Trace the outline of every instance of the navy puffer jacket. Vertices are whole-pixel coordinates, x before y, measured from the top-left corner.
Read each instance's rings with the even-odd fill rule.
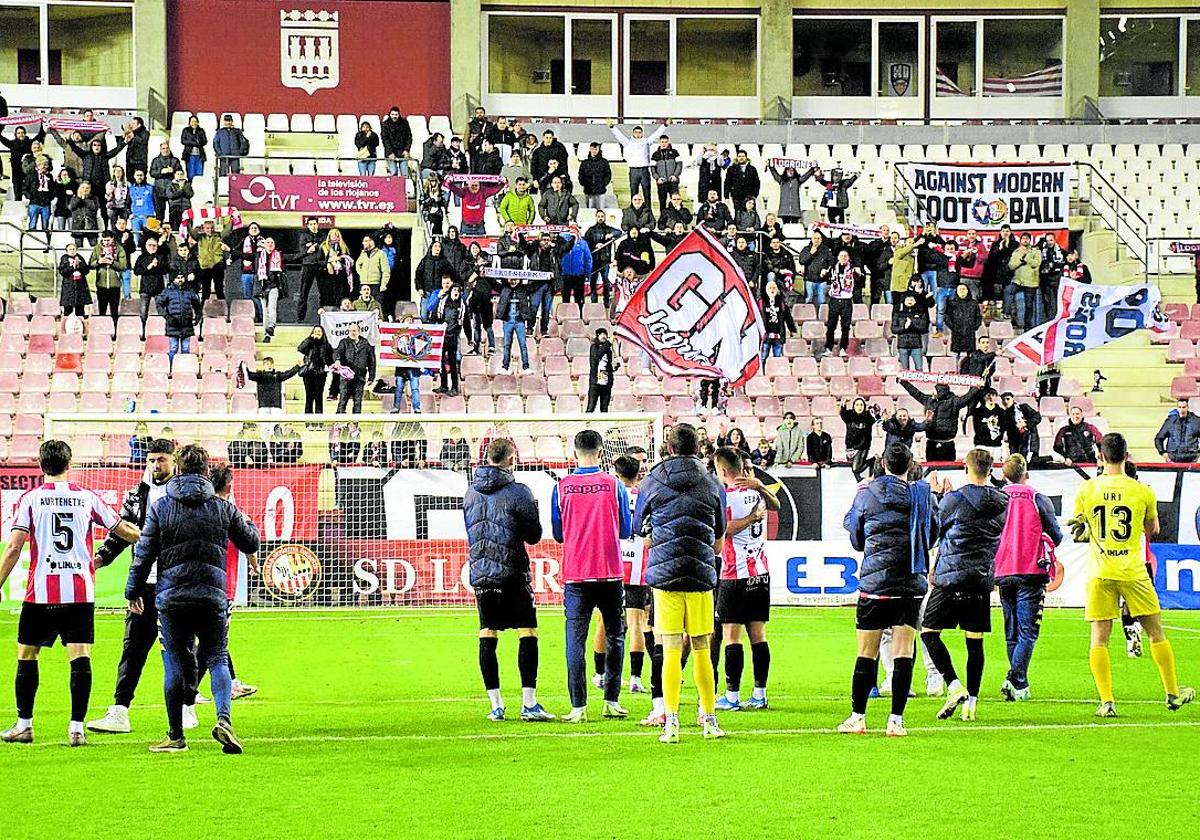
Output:
[[[884,474],[859,490],[843,522],[855,550],[865,552],[859,571],[859,591],[878,596],[922,596],[927,590],[927,582],[924,575],[913,572],[910,519],[911,505],[908,483],[894,476]],[[937,508],[935,502],[931,507],[933,539],[937,539]]]
[[[168,482],[165,495],[150,507],[135,550],[126,589],[126,599],[136,598],[154,564],[159,564],[155,606],[160,610],[180,606],[208,606],[224,610],[227,604],[226,583],[227,546],[230,541],[243,553],[251,554],[259,551],[260,539],[257,530],[233,503],[217,496],[209,479],[201,475],[188,474],[175,477]]]
[[[1009,498],[1005,493],[991,486],[981,486],[969,484],[947,494],[941,502],[939,519],[942,538],[933,577],[934,585],[969,592],[990,592],[994,584],[994,563],[1001,536],[1007,517]]]
[[[484,465],[477,468],[464,500],[464,512],[469,548],[470,583],[473,588],[497,588],[516,579],[530,582],[530,562],[526,547],[540,541],[542,534],[537,502],[528,487],[515,481],[512,471],[493,465]]]
[[[715,479],[708,474],[702,462],[696,457],[677,456],[665,460],[656,465],[639,485],[633,532],[644,535],[649,530],[651,545],[645,575],[646,583],[652,587],[669,591],[707,591],[716,588],[718,563],[713,551],[714,542],[724,535],[726,526],[724,493]]]

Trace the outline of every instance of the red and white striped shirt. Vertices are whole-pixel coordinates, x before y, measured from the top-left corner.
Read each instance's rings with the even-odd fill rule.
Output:
[[[629,586],[645,586],[646,562],[649,550],[642,535],[635,534],[630,537],[621,541],[621,547],[623,566],[623,584]],[[626,488],[629,501],[631,516],[636,509],[637,499],[637,486]]]
[[[30,560],[25,602],[40,604],[94,603],[95,568],[93,556],[93,525],[97,524],[111,530],[119,523],[119,516],[91,490],[71,482],[47,482],[25,493],[19,500],[12,528],[30,534]]]
[[[756,522],[725,540],[721,580],[743,579],[768,574],[768,565],[764,549],[766,528],[764,522]],[[757,490],[747,489],[726,488],[727,509],[725,521],[729,522],[749,516],[758,505],[762,504],[762,498]]]

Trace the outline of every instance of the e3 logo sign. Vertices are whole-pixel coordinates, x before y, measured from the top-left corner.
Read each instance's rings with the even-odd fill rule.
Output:
[[[850,594],[858,591],[858,581],[857,577],[858,561],[854,557],[820,556],[807,557],[789,557],[786,567],[786,585],[789,592],[802,595],[829,594]]]

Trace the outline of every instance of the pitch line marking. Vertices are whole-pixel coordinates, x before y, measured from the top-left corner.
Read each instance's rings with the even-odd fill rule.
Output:
[[[655,730],[649,729],[578,732],[546,731],[554,728],[553,723],[536,726],[541,731],[517,733],[473,733],[454,735],[403,734],[381,735],[277,736],[244,738],[244,743],[252,748],[254,744],[411,742],[489,741],[555,739],[640,738],[649,741]],[[958,726],[952,725],[907,727],[910,733],[965,733],[1019,731],[1099,731],[1117,729],[1153,729],[1200,728],[1200,721],[1176,722],[1151,722],[1031,724]],[[730,731],[731,738],[817,735],[826,736],[838,734],[834,727],[770,728]],[[130,746],[130,739],[102,738],[89,741],[89,746]],[[59,741],[40,741],[31,746],[47,748],[63,746]],[[882,735],[882,728],[873,732]],[[845,738],[848,743],[857,739]]]

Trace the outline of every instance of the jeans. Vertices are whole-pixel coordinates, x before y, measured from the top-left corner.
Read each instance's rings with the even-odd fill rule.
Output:
[[[420,310],[421,320],[424,322],[429,322],[433,315],[438,300],[439,292],[435,290],[426,293],[422,299]]]
[[[936,288],[937,272],[932,270],[928,270],[920,272],[920,277],[924,280],[926,289],[932,289]]]
[[[1001,585],[999,591],[1003,611],[1007,651],[1010,664],[1008,679],[1017,689],[1028,688],[1028,668],[1040,631],[1046,587],[1044,583],[1021,582]]]
[[[551,310],[554,294],[553,285],[546,283],[534,290],[531,296],[531,305],[533,309],[533,318],[528,322],[529,331],[533,333],[539,310],[541,314],[541,334],[548,335]]]
[[[1036,312],[1036,303],[1038,295],[1038,288],[1019,287],[1014,284],[1009,287],[1014,289],[1014,299],[1015,307],[1013,321],[1014,329],[1019,332],[1032,329]]]
[[[573,708],[586,707],[587,694],[586,652],[589,648],[590,624],[593,610],[598,608],[604,625],[606,636],[605,665],[605,701],[616,702],[619,698],[623,665],[625,633],[622,584],[620,580],[567,583],[564,587],[566,649],[569,699]]]
[[[395,368],[396,377],[395,390],[393,402],[393,413],[398,413],[402,394],[407,383],[411,406],[413,413],[421,413],[420,387],[421,369],[413,367]]]
[[[460,228],[460,235],[467,237],[481,237],[486,236],[486,226],[485,222],[473,223],[469,223],[463,222]]]
[[[358,169],[358,174],[361,176],[371,176],[375,174],[376,163],[376,159],[368,159],[364,160],[359,160],[357,165]]]
[[[395,159],[386,159],[386,165],[389,176],[403,175],[407,179],[409,172],[408,164],[407,160]]]
[[[915,348],[899,348],[898,355],[902,369],[923,371],[923,355],[921,347]]]
[[[649,167],[630,167],[629,172],[630,200],[640,190],[643,194],[646,206],[649,207],[651,202],[651,180]]]
[[[939,332],[943,331],[944,327],[944,315],[947,301],[954,295],[955,291],[953,288],[946,288],[938,287],[935,292],[935,297],[937,312],[937,322],[936,327]]]
[[[190,605],[172,607],[159,611],[159,626],[163,650],[164,670],[164,687],[170,738],[183,738],[182,719],[182,708],[194,687],[189,684],[195,679],[195,670],[191,664],[194,649],[202,652],[205,659],[203,665],[208,668],[217,718],[229,718],[231,703],[231,684],[227,656],[227,624],[225,607]]]
[[[805,281],[806,302],[819,306],[824,305],[826,301],[826,295],[827,285],[822,282]]]
[[[191,336],[180,337],[168,336],[168,353],[169,361],[173,362],[174,356],[178,353],[182,353],[186,354],[190,352],[190,344]],[[148,300],[144,296],[142,300]]]
[[[523,369],[529,369],[529,360],[526,339],[526,324],[521,321],[511,321],[505,320],[502,325],[503,335],[503,349],[502,366],[506,371],[510,365],[512,341],[515,333],[518,342]]]
[[[263,310],[262,303],[254,294],[255,274],[241,273],[241,281],[243,294],[243,298],[252,301],[254,306],[256,320],[261,322],[263,318]]]
[[[49,206],[44,206],[29,204],[27,212],[27,230],[33,230],[39,228],[44,231],[49,230],[51,213]]]
[[[272,288],[264,292],[263,314],[265,333],[267,336],[273,335],[277,321],[277,310],[280,291],[278,288]]]
[[[139,309],[140,318],[143,326],[143,334],[151,306],[152,296],[145,294],[140,294]]]
[[[198,176],[202,175],[204,166],[204,160],[198,155],[191,155],[185,159],[186,176],[189,182]]]
[[[1004,288],[1002,294],[1002,301],[1005,312],[1011,317],[1016,310],[1016,305],[1017,288],[1015,284],[1010,282]]]
[[[783,357],[784,342],[781,340],[769,340],[764,340],[762,347],[761,356],[763,363],[768,356]]]
[[[129,228],[137,245],[141,246],[142,233],[145,228],[147,217],[143,215],[135,215],[130,215],[129,222]]]
[[[491,314],[490,299],[486,310],[474,311],[470,331],[472,348],[477,351],[486,335],[487,341],[487,347],[490,352],[496,348],[496,342]]]
[[[348,404],[352,403],[352,413],[361,415],[364,394],[365,380],[356,375],[353,379],[341,381],[338,399],[337,414],[343,414]]]
[[[132,271],[128,269],[121,273],[121,297],[123,300],[127,300],[131,298],[132,290]]]

